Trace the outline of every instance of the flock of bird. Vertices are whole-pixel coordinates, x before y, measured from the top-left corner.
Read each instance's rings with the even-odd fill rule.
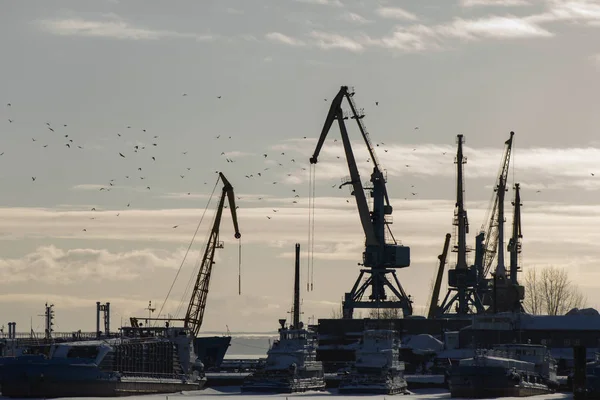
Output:
[[[113,133],[115,138],[121,140],[119,145],[127,146],[115,152],[115,159],[134,159],[136,164],[135,169],[124,173],[120,179],[112,178],[106,180],[106,184],[96,189],[102,192],[108,192],[123,186],[124,182],[130,182],[127,186],[141,188],[149,192],[154,189],[146,175],[147,165],[140,161],[140,154],[145,162],[156,163],[159,158],[163,159],[167,158],[159,152],[161,136],[149,133],[145,128],[135,127],[131,125],[125,125],[121,130]],[[252,172],[248,171],[244,174],[244,178],[251,181],[261,179],[273,186],[282,183],[277,177],[292,177],[296,175],[308,175],[308,160],[298,160],[282,151],[270,151],[255,156],[261,158],[264,169]],[[48,136],[31,137],[31,143],[42,148],[61,146],[74,151],[82,151],[86,149],[86,144],[70,133],[69,125],[65,123],[56,124],[49,122],[44,122],[43,128],[52,134]],[[233,136],[220,134],[213,137],[215,145],[209,147],[224,149],[219,153],[224,163],[236,163],[235,155],[230,155],[232,144],[222,143],[229,141],[233,142]],[[288,196],[292,205],[297,205],[301,201],[300,188],[285,186],[290,191]],[[13,112],[13,103],[6,103],[7,123],[16,126],[20,122]],[[189,166],[177,176],[183,180],[193,168]],[[264,217],[271,220],[279,210],[271,208],[272,212]],[[93,212],[103,209],[100,205],[89,208]],[[123,209],[131,208],[132,202],[130,201],[123,205]],[[39,182],[39,176],[31,176],[31,182]],[[81,227],[81,232],[88,232],[90,226]],[[257,196],[254,200],[262,201],[267,199],[262,196]],[[327,140],[340,145],[341,140],[334,139]],[[181,157],[185,157],[189,151],[181,151]],[[330,186],[334,188],[339,187],[339,182]],[[119,217],[122,213],[115,211],[115,217]],[[180,225],[171,225],[172,229],[177,229]],[[217,100],[221,102],[222,96],[216,96]],[[385,146],[384,142],[375,144],[379,146]],[[95,220],[100,217],[93,216],[89,220]],[[140,141],[139,135],[143,135],[144,140]],[[237,196],[237,200],[243,200],[242,196]],[[183,93],[182,97],[187,97],[188,93]],[[133,142],[126,140],[135,137]],[[209,181],[204,181],[204,185],[208,185]],[[302,139],[309,139],[305,135]],[[193,195],[191,191],[186,194]],[[388,153],[388,148],[383,150]],[[0,155],[5,155],[3,150]],[[418,194],[413,192],[413,196]]]
[[[146,175],[148,165],[140,162],[140,154],[145,162],[156,163],[159,158],[164,159],[169,158],[159,153],[161,135],[150,134],[145,128],[137,128],[126,124],[121,131],[114,133],[116,139],[123,139],[123,145],[128,143],[125,138],[135,136],[128,134],[133,131],[144,137],[144,141],[137,141],[115,153],[115,159],[134,159],[137,163],[135,169],[124,173],[120,181],[130,181],[129,186],[139,187],[148,192],[152,191],[152,186]],[[304,179],[308,173],[308,160],[298,160],[282,151],[271,151],[256,155],[262,162],[264,169],[253,171],[245,171],[244,178],[249,181],[260,180],[271,185],[277,185],[284,182],[279,181],[277,177],[293,177],[299,175]],[[74,151],[86,150],[85,144],[79,141],[69,133],[68,124],[64,123],[56,125],[46,121],[44,128],[52,134],[52,139],[61,146]],[[229,135],[220,134],[213,136],[214,144],[210,148],[221,148],[220,157],[224,163],[236,163],[235,154],[231,150],[235,138]],[[290,191],[288,195],[293,206],[301,202],[301,190],[297,187],[286,186],[286,190]],[[103,192],[109,192],[117,187],[115,178],[107,179],[106,184],[97,189]],[[14,104],[6,104],[9,125],[20,123],[11,113]],[[31,142],[44,148],[48,147],[47,137],[43,140],[32,136]],[[188,166],[185,170],[180,171],[177,179],[185,179],[188,173],[191,173],[192,167]],[[409,197],[418,195],[414,185],[410,185],[410,190],[405,200]],[[264,216],[270,221],[279,210],[270,208],[272,212]],[[384,142],[374,144],[385,153],[389,151],[385,146]],[[341,147],[341,140],[332,138],[327,140]],[[250,200],[264,201],[266,197],[258,196]],[[123,205],[123,210],[131,207],[132,202],[130,201]],[[180,157],[185,157],[189,151],[180,151]],[[31,181],[36,182],[39,178],[31,175]],[[340,183],[334,183],[331,188],[338,188]],[[222,101],[222,96],[216,96],[216,101]],[[172,225],[172,229],[178,228],[180,224]],[[82,231],[87,232],[89,227],[83,227]],[[405,164],[405,168],[410,168],[411,164]],[[116,212],[115,216],[119,217],[122,213]],[[187,97],[188,93],[183,93],[182,97]],[[192,196],[192,191],[184,192]],[[244,200],[239,195],[236,200]],[[90,211],[96,211],[96,207],[92,207]],[[337,159],[343,159],[343,156],[336,156]],[[375,101],[375,106],[379,106],[379,102]],[[208,185],[209,181],[204,181],[204,185]],[[417,125],[413,130],[420,130]],[[441,152],[444,157],[448,152]],[[5,152],[1,149],[0,156]],[[366,162],[371,163],[370,157]],[[352,202],[346,198],[347,203]],[[302,139],[308,139],[305,135]]]

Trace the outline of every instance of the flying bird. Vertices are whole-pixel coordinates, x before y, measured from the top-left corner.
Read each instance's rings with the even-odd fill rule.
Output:
[[[126,157],[121,153],[119,153],[120,156],[124,158]]]
[[[178,227],[178,225],[176,225],[171,228],[174,229]]]

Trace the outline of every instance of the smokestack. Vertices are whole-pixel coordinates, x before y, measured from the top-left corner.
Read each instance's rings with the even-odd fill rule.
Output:
[[[99,338],[100,336],[100,311],[101,313],[100,301],[96,302],[97,307],[96,310],[96,337]]]
[[[300,244],[296,242],[295,249],[295,269],[294,292],[294,302],[293,323],[294,329],[299,329],[300,319]]]

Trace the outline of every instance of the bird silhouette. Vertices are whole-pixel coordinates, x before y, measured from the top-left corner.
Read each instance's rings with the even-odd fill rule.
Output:
[[[119,153],[120,156],[124,158],[126,157],[121,153]]]

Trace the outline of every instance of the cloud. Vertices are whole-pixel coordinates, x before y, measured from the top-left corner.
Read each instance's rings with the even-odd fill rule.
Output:
[[[600,181],[593,173],[599,176],[597,162],[600,157],[600,147],[590,147],[583,148],[515,148],[512,157],[518,164],[517,172],[520,180],[542,184],[544,188],[584,187],[593,190],[599,189]],[[375,151],[382,167],[386,169],[388,176],[454,177],[455,169],[447,167],[452,164],[456,151],[455,147],[450,145],[421,144],[417,146],[411,146],[387,143],[385,144],[375,143]],[[464,146],[464,151],[469,160],[465,168],[468,177],[490,179],[490,184],[497,175],[503,151],[502,148],[483,147],[479,148]],[[323,146],[317,164],[317,179],[324,180],[338,179],[348,174],[343,148],[339,142]],[[296,151],[304,158],[308,158],[314,150],[314,143],[307,143],[303,140],[296,140],[278,145],[278,149],[285,151]],[[362,141],[351,141],[360,171],[369,171],[372,167],[367,149]],[[299,174],[294,177],[304,183],[308,178],[308,174]]]
[[[356,52],[363,51],[365,47],[379,47],[409,53],[441,49],[447,46],[447,41],[453,39],[471,40],[539,38],[550,37],[554,35],[538,25],[532,20],[525,18],[508,16],[506,17],[492,17],[477,19],[456,19],[450,23],[428,26],[421,24],[396,26],[391,33],[380,37],[375,37],[365,34],[358,35],[353,38],[325,32],[311,32],[312,39],[316,39],[316,45],[324,49],[338,48]]]
[[[94,302],[106,298],[121,316],[143,315],[148,299],[161,300],[183,258],[183,248],[191,238],[199,210],[134,210],[137,218],[130,218],[124,223],[116,218],[109,218],[93,240],[72,242],[72,248],[46,245],[1,259],[0,270],[4,276],[0,301],[4,305],[27,298],[30,303],[60,302],[58,315],[78,314],[85,304],[89,304],[88,319],[91,327]],[[225,323],[233,330],[268,331],[289,303],[293,274],[293,244],[307,239],[307,207],[296,208],[279,198],[272,198],[268,206],[254,203],[240,211],[240,225],[243,236],[243,287],[241,297],[237,293],[237,250],[229,221],[222,221],[221,237],[226,247],[219,252],[208,302],[204,327],[208,330],[221,329]],[[534,266],[560,265],[577,272],[573,275],[576,283],[584,282],[594,273],[600,257],[596,244],[600,239],[600,206],[524,200],[523,233],[524,269]],[[364,238],[354,203],[346,203],[345,198],[319,197],[316,201],[314,262],[316,293],[304,295],[304,314],[327,318],[342,294],[349,289],[358,275]],[[406,291],[420,304],[425,304],[429,295],[428,284],[437,264],[436,255],[440,252],[445,232],[452,232],[453,200],[402,199],[392,198],[394,209],[394,223],[391,227],[396,238],[411,248],[411,268],[399,271],[399,277]],[[0,209],[0,234],[37,235],[56,240],[68,233],[74,217],[73,213],[57,213],[46,209]],[[487,201],[467,202],[472,231],[469,240],[470,244],[487,210]],[[191,222],[175,241],[157,227],[175,217]],[[120,236],[119,247],[131,248],[149,232],[154,232],[153,243],[134,250],[106,249],[106,240]],[[183,286],[178,285],[164,311],[175,315],[179,298],[186,299]],[[68,317],[63,317],[60,330],[82,329],[80,318],[67,323]],[[255,289],[268,280],[284,283],[270,286],[268,295],[258,294]],[[303,245],[301,252],[302,280],[306,282],[307,247]],[[30,321],[9,311],[5,317],[28,325]],[[507,223],[512,222],[510,206],[507,202]],[[281,304],[280,310],[268,305]],[[184,275],[193,275],[190,267]],[[167,227],[172,235],[180,234]],[[100,213],[101,219],[110,214]],[[274,217],[267,221],[265,214]]]
[[[461,0],[461,4],[463,7],[486,6],[523,6],[532,4],[527,0]]]
[[[403,20],[413,21],[418,19],[415,15],[401,8],[395,7],[380,7],[375,10],[376,14],[384,18]]]
[[[114,14],[103,15],[103,19],[93,20],[77,17],[62,19],[43,19],[36,22],[42,30],[58,35],[65,35],[112,38],[119,39],[142,40],[156,40],[164,38],[189,38],[201,41],[214,40],[214,35],[203,35],[192,33],[184,33],[168,30],[156,30],[134,26],[129,22]]]
[[[314,39],[316,45],[322,49],[326,50],[333,49],[342,49],[347,50],[353,52],[361,52],[364,48],[362,44],[355,40],[341,35],[317,31],[313,31],[310,35],[312,39]]]
[[[353,12],[345,12],[336,18],[343,21],[360,25],[366,24],[371,22],[373,21],[369,20],[358,14]]]
[[[269,40],[280,43],[292,46],[303,46],[306,44],[301,40],[297,39],[283,34],[278,32],[271,32],[265,35],[265,37]]]
[[[339,7],[343,7],[343,3],[339,0],[295,0],[298,2],[310,4],[321,5],[325,5]]]
[[[544,23],[562,21],[571,21],[575,22],[580,21],[586,21],[589,25],[594,25],[600,22],[600,4],[593,2],[582,0],[569,1],[561,0],[550,0],[547,11],[543,13],[534,15],[527,18],[529,20],[536,23]]]
[[[472,40],[486,38],[495,38],[506,39],[519,38],[542,37],[551,37],[553,34],[537,25],[528,19],[511,16],[506,17],[493,17],[471,20],[455,19],[451,24],[439,26],[434,30],[440,35]]]
[[[100,250],[87,248],[64,250],[51,245],[38,248],[34,251],[19,258],[6,258],[0,259],[0,272],[4,277],[3,284],[12,284],[16,282],[44,282],[49,284],[68,285],[82,280],[101,281],[130,281],[136,279],[141,273],[149,273],[156,268],[176,268],[180,262],[181,256],[173,259],[173,254],[150,249],[117,253],[112,253],[104,249]]]

